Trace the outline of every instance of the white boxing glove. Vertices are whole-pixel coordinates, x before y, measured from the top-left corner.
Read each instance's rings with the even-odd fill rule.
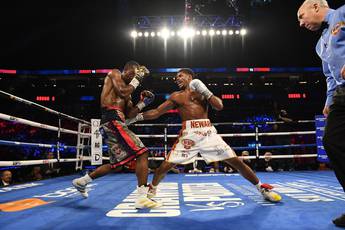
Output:
[[[210,99],[213,95],[213,94],[206,86],[201,80],[197,79],[193,79],[189,84],[190,89],[199,93],[204,96],[207,100]]]
[[[125,122],[127,126],[128,125],[129,125],[138,121],[142,121],[144,120],[143,113],[138,113],[136,116],[136,117],[128,119],[127,118]]]

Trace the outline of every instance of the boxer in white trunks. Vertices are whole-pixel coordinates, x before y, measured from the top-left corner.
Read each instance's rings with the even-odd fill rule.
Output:
[[[191,69],[182,69],[177,73],[175,82],[181,90],[171,94],[170,98],[155,109],[149,110],[143,113],[138,113],[134,118],[127,120],[128,124],[144,120],[151,120],[156,119],[171,109],[177,109],[182,119],[183,125],[178,138],[171,150],[166,159],[156,171],[149,190],[148,197],[154,197],[159,183],[168,171],[177,164],[187,164],[193,162],[199,153],[207,163],[218,161],[224,161],[233,168],[237,169],[240,174],[257,188],[266,200],[273,202],[278,202],[282,199],[280,195],[272,191],[273,187],[268,184],[262,184],[258,178],[252,170],[236,156],[236,154],[224,140],[218,135],[216,130],[208,118],[208,105],[218,111],[223,109],[223,104],[221,99],[213,94],[204,84],[203,82],[197,79],[193,79],[195,75]]]

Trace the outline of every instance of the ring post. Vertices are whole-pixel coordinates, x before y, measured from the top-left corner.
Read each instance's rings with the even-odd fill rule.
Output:
[[[255,123],[255,146],[256,154],[256,158],[259,159],[259,130],[258,125],[259,124]]]
[[[168,146],[167,139],[167,127],[165,127],[164,130],[164,147],[165,157],[166,159],[168,148],[167,144]]]
[[[61,130],[61,118],[59,115],[58,121],[58,125],[57,140],[57,159],[59,163],[60,160],[60,146]]]

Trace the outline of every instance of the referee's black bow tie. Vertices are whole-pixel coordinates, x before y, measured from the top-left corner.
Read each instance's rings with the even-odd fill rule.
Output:
[[[327,22],[322,22],[320,29],[322,32],[324,29],[328,29],[329,25]]]

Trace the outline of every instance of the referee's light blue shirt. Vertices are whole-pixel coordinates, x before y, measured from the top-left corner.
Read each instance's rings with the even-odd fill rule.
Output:
[[[345,81],[341,75],[341,70],[345,64],[345,5],[344,5],[336,10],[330,9],[327,14],[325,18],[325,22],[329,25],[323,32],[321,37],[318,42],[316,47],[316,51],[322,60],[323,71],[326,77],[327,85],[327,93],[326,106],[332,105],[332,97],[336,87],[340,85],[345,85]]]

